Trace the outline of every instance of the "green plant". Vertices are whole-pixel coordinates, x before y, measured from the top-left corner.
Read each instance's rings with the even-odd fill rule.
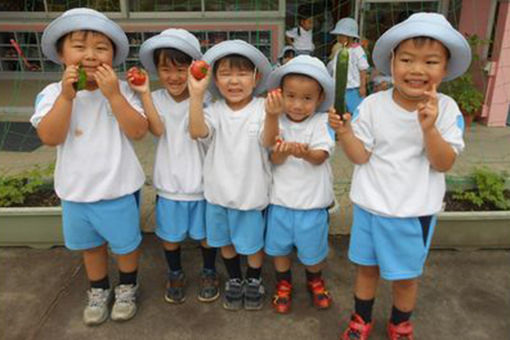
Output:
[[[453,198],[458,200],[470,202],[480,208],[485,203],[490,203],[502,210],[506,210],[510,209],[510,201],[505,196],[505,175],[496,173],[485,167],[474,170],[470,177],[474,180],[475,186],[475,190],[471,191],[462,191],[458,190],[454,193]]]
[[[31,169],[18,174],[4,176],[0,176],[0,207],[9,207],[16,204],[23,204],[28,195],[52,188],[52,183],[51,178],[54,168],[53,164],[44,168],[37,166]]]

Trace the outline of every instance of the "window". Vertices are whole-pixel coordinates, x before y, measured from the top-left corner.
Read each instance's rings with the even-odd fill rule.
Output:
[[[201,0],[129,0],[129,7],[130,11],[137,12],[143,12],[178,11],[186,12],[193,11],[201,11]]]

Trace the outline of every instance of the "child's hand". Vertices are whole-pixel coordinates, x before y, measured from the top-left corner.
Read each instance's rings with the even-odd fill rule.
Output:
[[[62,77],[62,96],[66,99],[70,101],[74,99],[76,95],[76,91],[73,85],[78,81],[79,73],[78,68],[79,70],[79,65],[68,65],[65,70]]]
[[[340,115],[336,114],[336,110],[332,106],[328,111],[328,122],[329,124],[337,134],[337,135],[341,135],[351,131],[351,114],[347,112],[343,114],[343,121]]]
[[[305,158],[308,154],[309,153],[309,149],[308,144],[303,143],[299,143],[295,142],[296,143],[293,143],[292,151],[292,155],[297,158]]]
[[[120,91],[118,79],[116,73],[110,65],[103,63],[97,69],[94,75],[94,77],[99,88],[103,94],[107,99],[111,99],[114,95],[120,94]]]
[[[292,151],[293,143],[286,142],[279,137],[277,137],[277,141],[272,151],[275,155],[276,156],[288,157],[291,153]]]
[[[430,130],[435,127],[435,122],[438,115],[438,111],[437,86],[436,84],[432,84],[430,91],[425,91],[424,93],[427,98],[422,102],[417,104],[418,118],[419,122],[423,131],[426,132]]]
[[[362,86],[359,89],[359,93],[362,98],[366,97],[367,95],[367,91],[366,87]]]
[[[206,91],[209,86],[211,79],[212,70],[209,71],[203,79],[197,80],[193,75],[191,71],[191,64],[188,70],[188,89],[191,97],[203,97]]]
[[[282,89],[278,88],[268,92],[267,96],[265,100],[265,106],[266,114],[270,115],[271,116],[279,116],[283,111],[283,102]]]
[[[128,70],[127,74],[126,74],[129,86],[138,93],[143,94],[150,92],[149,80],[149,76],[147,72],[134,66]],[[141,78],[143,81],[139,86],[137,83]]]

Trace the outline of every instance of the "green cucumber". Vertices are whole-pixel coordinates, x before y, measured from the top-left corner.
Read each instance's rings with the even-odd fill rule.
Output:
[[[343,119],[343,115],[346,111],[345,98],[345,94],[347,83],[348,70],[349,62],[349,54],[348,47],[344,46],[339,52],[337,56],[336,66],[335,83],[335,102],[334,106],[337,114]]]
[[[79,65],[78,74],[78,80],[74,85],[76,91],[79,91],[85,89],[87,81],[87,77],[86,73],[81,64]]]

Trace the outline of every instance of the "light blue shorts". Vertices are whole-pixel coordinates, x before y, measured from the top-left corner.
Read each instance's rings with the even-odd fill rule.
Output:
[[[351,89],[346,89],[345,96],[346,105],[347,111],[353,115],[355,114],[357,108],[361,103],[363,100],[359,93],[359,88],[349,88]]]
[[[212,247],[219,247],[233,245],[238,253],[244,255],[251,255],[256,253],[264,247],[265,216],[263,211],[257,210],[251,210],[245,211],[227,208],[209,203],[206,204],[206,224],[207,242]]]
[[[348,254],[351,261],[357,264],[365,266],[379,266],[381,277],[387,280],[399,280],[416,278],[422,274],[424,265],[429,249],[437,218],[436,216],[426,216],[407,218],[394,218],[377,215],[367,211],[354,204],[353,209],[353,223]]]
[[[66,247],[72,250],[84,250],[98,247],[106,243],[108,243],[113,253],[121,255],[130,253],[138,248],[142,239],[140,228],[139,191],[135,193],[127,195],[111,200],[102,200],[90,203],[83,203],[67,201],[62,200],[63,233]]]
[[[167,199],[158,196],[156,204],[156,228],[155,232],[158,237],[168,242],[181,242],[187,238],[187,236],[195,240],[202,240],[206,238],[205,227],[205,200],[185,201],[179,201]]]
[[[267,218],[267,226],[265,252],[271,256],[285,256],[291,253],[295,245],[299,260],[305,265],[309,266],[317,264],[323,261],[329,252],[328,239],[329,216],[327,209],[297,210],[275,205],[270,205],[268,209]]]

